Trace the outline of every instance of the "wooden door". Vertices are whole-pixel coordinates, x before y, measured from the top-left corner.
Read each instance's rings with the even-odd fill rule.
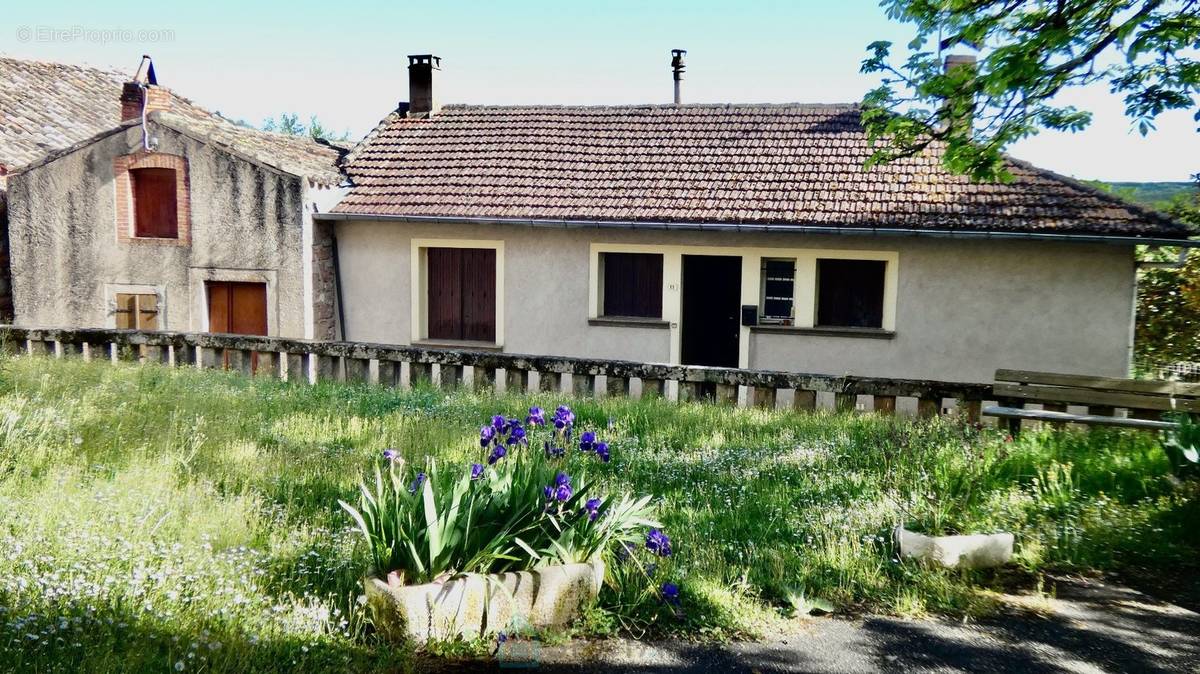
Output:
[[[206,282],[209,316],[209,332],[257,335],[267,336],[268,332],[266,287],[265,283],[239,282],[211,282]]]
[[[209,322],[209,332],[267,336],[268,332],[266,288],[265,283],[241,282],[222,282],[208,281],[206,285],[208,300]],[[251,372],[257,372],[258,353],[251,353]],[[225,351],[222,355],[224,366],[229,368],[229,354]]]

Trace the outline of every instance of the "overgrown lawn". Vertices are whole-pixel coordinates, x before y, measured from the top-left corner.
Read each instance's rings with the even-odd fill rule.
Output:
[[[530,405],[572,404],[579,430],[594,430],[612,446],[612,463],[572,455],[571,465],[620,488],[656,495],[676,553],[653,570],[653,583],[674,582],[682,589],[679,615],[631,600],[640,576],[625,569],[626,592],[607,591],[577,630],[586,633],[621,631],[715,638],[753,636],[781,625],[799,597],[829,601],[843,611],[967,615],[989,611],[993,588],[1034,585],[1045,570],[1195,569],[1200,553],[1200,488],[1174,480],[1153,435],[1113,431],[1027,433],[1014,443],[995,431],[977,431],[950,420],[923,422],[866,415],[799,414],[657,401],[567,400],[560,396],[496,397],[333,385],[295,386],[225,373],[20,357],[0,361],[0,671],[404,671],[412,665],[410,652],[376,642],[356,601],[368,557],[336,500],[353,496],[357,481],[387,447],[397,447],[410,462],[430,453],[447,463],[479,461],[478,429],[496,412],[522,417]],[[889,533],[899,523],[930,532],[1014,531],[1018,541],[1018,565],[1003,573],[935,570],[897,561]]]

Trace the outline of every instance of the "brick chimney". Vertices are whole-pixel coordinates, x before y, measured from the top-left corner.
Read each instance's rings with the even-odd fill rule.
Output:
[[[171,97],[167,90],[158,86],[152,61],[150,55],[143,55],[142,60],[132,81],[124,83],[120,97],[122,122],[141,118],[144,99],[146,114],[157,110],[169,110],[171,106]]]
[[[954,54],[944,56],[943,67],[943,73],[949,75],[960,69],[968,69],[971,74],[975,72],[977,61],[974,55]],[[972,105],[970,109],[958,110],[950,110],[948,106],[943,106],[943,111],[946,116],[944,123],[948,125],[971,127],[974,121],[973,116],[974,110]]]
[[[409,94],[408,117],[426,117],[434,115],[440,108],[434,94],[434,72],[440,70],[440,57],[428,54],[421,55],[409,55]]]

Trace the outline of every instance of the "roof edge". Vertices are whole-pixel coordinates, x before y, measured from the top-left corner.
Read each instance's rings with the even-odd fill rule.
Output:
[[[988,240],[1031,240],[1129,245],[1200,247],[1200,238],[1147,237],[1124,235],[1078,234],[997,231],[993,230],[936,230],[872,227],[854,227],[765,224],[726,222],[664,222],[546,219],[446,216],[397,215],[332,212],[314,214],[314,220],[335,221],[367,220],[445,224],[486,224],[571,229],[637,229],[667,231],[722,231],[752,233],[792,233],[843,236],[867,236]]]
[[[140,118],[121,123],[70,145],[47,153],[40,158],[23,166],[9,170],[6,177],[16,176],[48,164],[106,138],[140,124]]]

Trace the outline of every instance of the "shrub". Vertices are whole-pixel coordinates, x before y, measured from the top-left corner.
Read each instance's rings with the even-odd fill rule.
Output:
[[[574,441],[574,413],[561,405],[549,420],[540,408],[531,408],[525,421],[498,415],[480,429],[480,461],[448,470],[429,457],[413,472],[393,448],[383,452],[383,466],[374,467],[373,481],[361,483],[358,507],[339,500],[367,541],[376,574],[398,573],[406,583],[420,583],[464,573],[492,573],[533,568],[544,564],[583,562],[602,559],[616,549],[642,542],[661,551],[665,538],[652,516],[651,497],[597,493],[584,470],[573,476],[566,470],[567,447]],[[579,434],[578,449],[605,463],[611,458],[609,446],[589,431]],[[534,450],[540,440],[541,451]]]

